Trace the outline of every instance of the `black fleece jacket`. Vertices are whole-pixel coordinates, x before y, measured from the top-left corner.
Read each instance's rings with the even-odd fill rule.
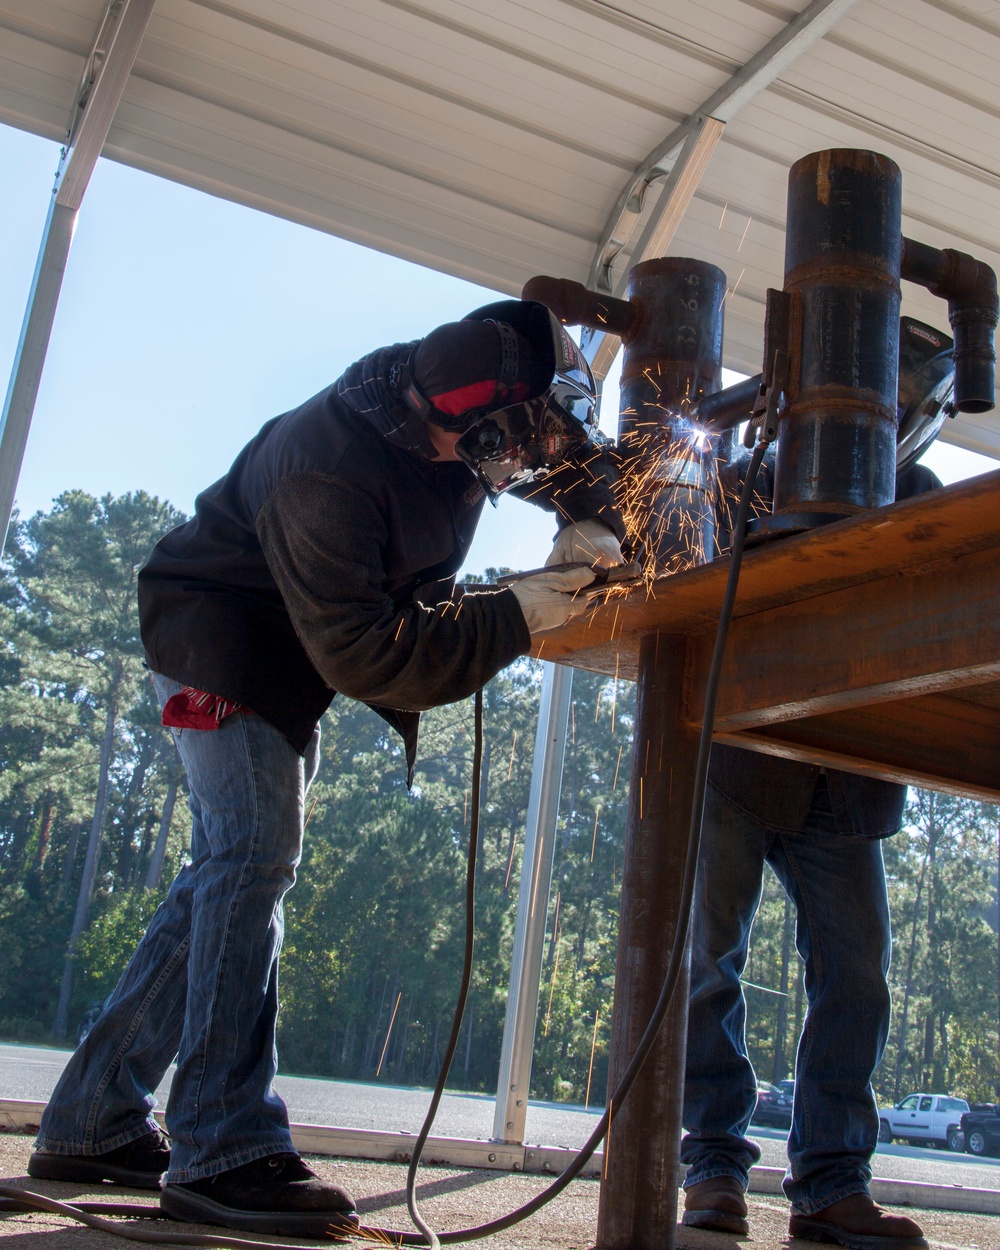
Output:
[[[242,451],[227,474],[197,498],[194,518],[161,539],[138,577],[141,630],[148,665],[169,678],[240,702],[273,723],[301,753],[336,691],[368,703],[404,734],[412,766],[418,718],[412,713],[464,698],[529,648],[529,634],[513,592],[486,590],[452,600],[453,579],[469,549],[486,496],[464,463],[434,463],[390,441],[407,415],[388,383],[391,368],[414,344],[381,349],[353,365],[339,381],[298,408],[267,423]],[[612,499],[610,466],[591,449],[523,493],[557,515],[559,525],[600,515],[621,536],[621,524]]]

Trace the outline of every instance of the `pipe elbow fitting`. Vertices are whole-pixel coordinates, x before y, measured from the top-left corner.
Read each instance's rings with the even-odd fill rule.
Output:
[[[903,239],[901,276],[925,286],[934,295],[948,301],[949,319],[954,335],[953,359],[955,368],[954,407],[961,412],[980,413],[993,409],[995,401],[995,353],[994,334],[1000,312],[996,276],[991,267],[967,254],[950,249],[936,249],[909,239]]]

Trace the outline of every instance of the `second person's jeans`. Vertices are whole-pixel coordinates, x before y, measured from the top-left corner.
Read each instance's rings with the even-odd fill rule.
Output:
[[[170,1184],[198,1180],[292,1147],[285,1105],[270,1085],[276,1070],[275,1031],[278,1007],[278,961],[283,933],[282,898],[293,883],[301,851],[304,797],[318,765],[319,729],[303,759],[274,727],[254,713],[231,715],[215,730],[172,729],[188,778],[192,819],[191,861],[176,877],[97,1022],[69,1062],[43,1115],[37,1147],[63,1154],[99,1155],[131,1142],[155,1127],[153,1092],[176,1055],[177,1065],[165,1114],[171,1141]],[[161,705],[182,687],[155,673],[153,679]]]
[[[885,875],[879,842],[837,834],[823,783],[801,833],[778,832],[762,825],[709,786],[694,908],[691,985],[681,1159],[688,1167],[685,1188],[717,1176],[733,1176],[746,1187],[749,1167],[760,1159],[760,1150],[746,1135],[756,1100],[756,1078],[747,1056],[745,1037],[746,1007],[740,978],[746,963],[751,927],[759,905],[765,864],[769,864],[797,907],[796,945],[804,963],[808,1007],[797,1052],[793,1112],[784,1189],[796,1212],[810,1215],[849,1195],[867,1191],[879,1122],[870,1079],[882,1056],[888,1031],[890,1003],[886,980],[891,945]]]

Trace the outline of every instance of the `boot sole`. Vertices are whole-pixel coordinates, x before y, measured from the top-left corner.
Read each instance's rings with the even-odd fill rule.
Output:
[[[745,1236],[749,1235],[749,1224],[746,1218],[732,1212],[727,1212],[715,1209],[684,1211],[681,1223],[686,1226],[718,1231],[731,1234]]]
[[[151,1173],[103,1163],[97,1159],[36,1152],[30,1156],[27,1169],[28,1175],[33,1178],[89,1184],[107,1182],[140,1189],[159,1190],[162,1172]]]
[[[253,1211],[227,1207],[204,1196],[176,1185],[167,1185],[160,1192],[160,1208],[166,1214],[177,1221],[217,1225],[243,1231],[324,1238],[342,1231],[345,1235],[356,1231],[359,1221],[355,1212],[321,1211],[317,1212]]]
[[[819,1242],[830,1242],[847,1247],[851,1250],[928,1250],[928,1242],[923,1236],[915,1237],[853,1233],[827,1221],[799,1215],[789,1226],[789,1235],[794,1238]]]

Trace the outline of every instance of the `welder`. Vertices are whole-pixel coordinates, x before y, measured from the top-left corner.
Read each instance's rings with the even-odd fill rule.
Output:
[[[543,304],[501,300],[434,330],[421,340],[375,350],[320,394],[262,426],[224,477],[198,496],[194,518],[162,538],[138,577],[141,632],[153,685],[187,772],[193,822],[190,863],[178,874],[96,1024],[69,1063],[43,1116],[29,1175],[88,1184],[103,1180],[158,1189],[162,1208],[175,1218],[285,1235],[323,1236],[332,1223],[353,1218],[352,1197],[313,1174],[293,1149],[285,1105],[273,1089],[283,895],[292,884],[301,851],[304,797],[319,760],[319,721],[336,692],[371,704],[402,736],[412,780],[420,711],[466,698],[531,646],[532,637],[586,610],[587,567],[532,575],[510,587],[452,594],[484,503],[509,489],[553,513],[558,530],[549,563],[621,563],[622,522],[613,500],[612,469],[597,432],[593,378],[578,348]],[[177,1068],[166,1109],[167,1139],[152,1120],[153,1092],[176,1055]]]
[[[712,751],[693,919],[692,965],[681,1158],[687,1166],[683,1224],[740,1235],[749,1234],[746,1193],[750,1167],[760,1159],[760,1147],[747,1136],[758,1093],[745,1039],[746,1006],[741,981],[767,863],[797,909],[796,945],[804,964],[808,1007],[798,1047],[784,1191],[791,1203],[790,1236],[842,1244],[855,1250],[896,1250],[927,1245],[915,1220],[883,1211],[868,1191],[879,1123],[870,1081],[885,1048],[891,1006],[886,976],[892,943],[881,839],[896,833],[902,824],[906,786],[717,744]],[[917,461],[942,428],[953,376],[950,339],[922,323],[901,319],[896,499],[909,498],[942,485],[931,470]],[[773,491],[766,474],[760,493],[766,501]]]

